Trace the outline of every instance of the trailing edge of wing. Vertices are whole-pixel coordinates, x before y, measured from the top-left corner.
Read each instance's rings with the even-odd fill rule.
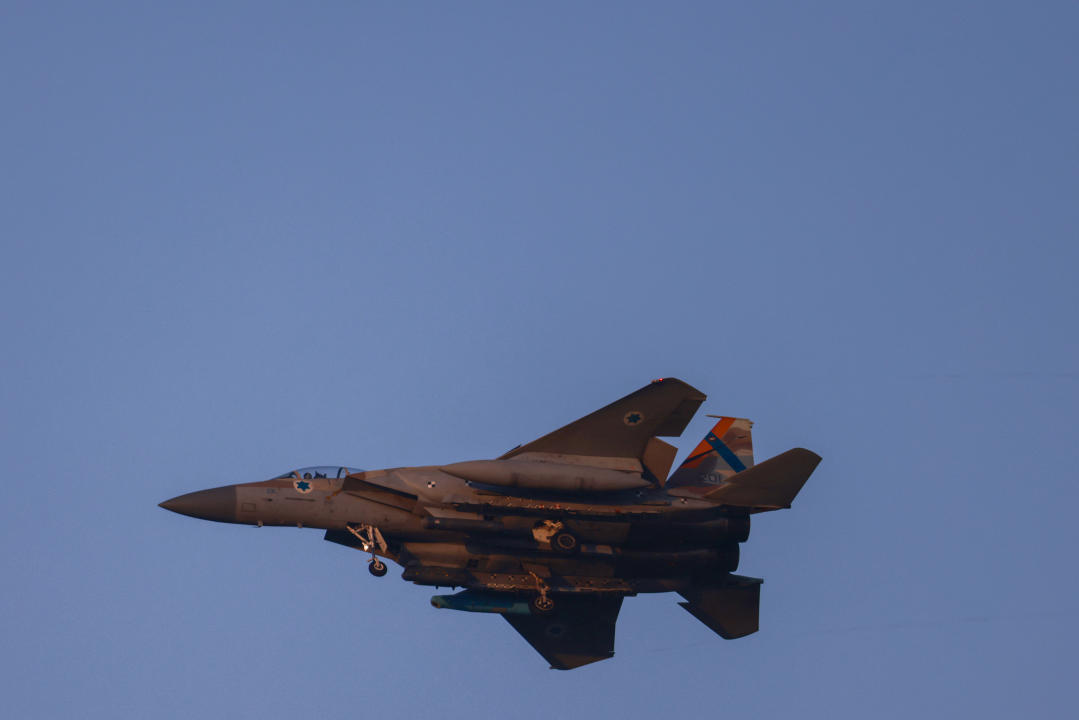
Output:
[[[619,596],[611,597],[585,596],[581,597],[559,597],[556,602],[558,609],[550,615],[525,615],[503,614],[504,618],[549,662],[552,669],[567,670],[609,658],[614,655],[615,626],[623,598]]]
[[[539,453],[616,458],[640,458],[653,436],[679,436],[707,396],[685,382],[672,378],[666,378],[654,382],[598,410],[525,445],[515,448],[498,459],[506,459],[527,453]]]
[[[725,505],[771,510],[790,507],[793,500],[821,460],[820,456],[803,448],[794,448],[732,476],[728,482],[707,493],[705,497],[714,502]]]

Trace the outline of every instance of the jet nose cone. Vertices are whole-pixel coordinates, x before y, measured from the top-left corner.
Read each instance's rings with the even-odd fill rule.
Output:
[[[160,503],[159,507],[184,515],[197,518],[222,522],[236,522],[236,488],[232,486],[222,487],[185,494]]]

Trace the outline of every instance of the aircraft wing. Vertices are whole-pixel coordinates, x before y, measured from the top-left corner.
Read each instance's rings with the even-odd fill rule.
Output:
[[[503,614],[504,618],[549,662],[552,669],[567,670],[612,657],[614,653],[615,624],[624,598],[620,595],[585,595],[578,597],[559,595],[555,609],[550,615],[529,615]]]
[[[641,458],[650,442],[656,436],[679,436],[707,396],[681,380],[667,378],[658,380],[598,410],[525,445],[513,449],[498,459],[506,459],[528,453],[537,453],[614,458]]]

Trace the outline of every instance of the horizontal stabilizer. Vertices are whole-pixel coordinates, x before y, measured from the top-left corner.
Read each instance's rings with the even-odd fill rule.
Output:
[[[730,477],[730,481],[705,494],[706,499],[723,505],[770,510],[790,507],[793,500],[821,460],[820,456],[804,448],[794,448]]]
[[[724,639],[736,639],[756,632],[759,627],[759,609],[760,587],[762,579],[731,575],[728,584],[719,587],[693,588],[679,593],[688,600],[678,604]]]

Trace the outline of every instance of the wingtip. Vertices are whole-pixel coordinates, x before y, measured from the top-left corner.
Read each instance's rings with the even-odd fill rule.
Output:
[[[811,461],[814,463],[814,467],[821,462],[823,458],[818,454],[811,450],[799,447],[792,449],[803,456],[807,461]]]
[[[688,386],[689,384],[679,378],[671,376],[667,376],[654,379],[649,383],[650,385],[661,384],[679,384]]]

